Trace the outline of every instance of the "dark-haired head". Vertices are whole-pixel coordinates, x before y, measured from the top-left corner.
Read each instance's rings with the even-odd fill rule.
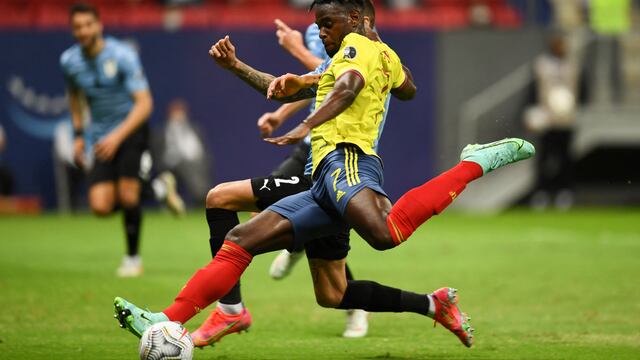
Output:
[[[366,0],[316,0],[311,3],[309,8],[310,12],[315,7],[319,5],[335,4],[346,8],[350,10],[354,9],[362,12],[365,6]]]
[[[69,10],[69,16],[71,20],[76,14],[89,14],[96,18],[97,19],[99,19],[99,13],[97,9],[97,8],[90,4],[84,3],[77,3],[73,5],[72,5]]]
[[[315,0],[309,8],[315,10],[316,22],[320,30],[320,37],[329,56],[333,56],[339,49],[345,36],[352,32],[358,32],[364,35],[363,20],[363,13],[364,9],[363,0]]]
[[[102,37],[102,25],[99,19],[99,15],[98,10],[93,6],[88,4],[80,3],[72,6],[69,11],[71,29],[74,37],[83,49],[88,50],[95,47]]]

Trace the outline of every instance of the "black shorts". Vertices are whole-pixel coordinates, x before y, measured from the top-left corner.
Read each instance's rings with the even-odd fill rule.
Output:
[[[263,210],[280,200],[284,198],[310,189],[312,184],[311,177],[303,175],[308,153],[308,145],[305,151],[302,146],[298,146],[294,152],[272,173],[276,174],[280,174],[284,173],[285,175],[252,178],[251,183],[253,194],[257,198],[256,205],[258,209]],[[306,256],[309,258],[315,258],[327,260],[339,260],[345,258],[350,250],[349,239],[349,233],[346,231],[334,236],[316,239],[305,244]]]
[[[149,135],[149,128],[147,124],[144,124],[127,138],[119,147],[114,157],[111,161],[102,161],[96,158],[93,165],[88,175],[89,186],[102,182],[110,182],[115,181],[120,178],[138,178],[145,181],[151,168],[151,159],[148,151]]]

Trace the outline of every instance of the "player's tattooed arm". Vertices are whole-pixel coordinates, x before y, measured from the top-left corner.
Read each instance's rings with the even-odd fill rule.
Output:
[[[216,62],[220,66],[230,71],[253,88],[264,95],[267,95],[267,90],[270,84],[275,78],[274,76],[257,70],[238,59],[236,55],[236,49],[228,36],[225,37],[214,44],[209,50],[209,54]],[[304,91],[299,94],[292,94],[292,96],[285,98],[278,98],[276,99],[285,102],[292,102],[308,98],[315,96],[312,91]]]
[[[285,102],[292,102],[315,97],[316,93],[314,89],[317,87],[319,80],[321,76],[318,74],[297,75],[288,73],[273,80],[269,86],[267,93],[267,98]]]
[[[270,84],[275,78],[273,75],[261,72],[238,60],[237,60],[234,66],[230,69],[235,75],[253,88],[261,93],[266,96],[268,88]]]

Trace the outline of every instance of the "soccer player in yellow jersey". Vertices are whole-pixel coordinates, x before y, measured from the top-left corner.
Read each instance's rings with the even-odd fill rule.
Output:
[[[297,76],[289,74],[276,79],[249,67],[235,58],[235,49],[227,37],[212,47],[211,54],[217,62],[269,97],[288,101],[313,96],[312,88],[317,87],[318,108],[298,126],[284,136],[267,140],[276,144],[291,144],[300,141],[311,131],[314,183],[311,190],[296,194],[279,201],[248,222],[237,226],[227,234],[225,243],[212,261],[192,277],[169,307],[158,314],[143,310],[121,298],[115,298],[116,315],[122,325],[138,336],[151,324],[167,320],[185,322],[229,290],[249,265],[254,256],[275,250],[300,248],[307,242],[351,227],[376,250],[391,249],[407,239],[418,226],[447,207],[470,182],[495,169],[532,156],[535,148],[522,139],[507,139],[484,145],[469,145],[462,151],[460,163],[444,173],[403,195],[393,206],[383,191],[382,162],[372,149],[378,135],[377,127],[383,99],[390,91],[398,97],[409,99],[415,94],[415,86],[404,71],[397,55],[385,45],[376,43],[354,33],[361,27],[362,0],[316,0],[312,4],[326,51],[333,58],[332,65],[320,76]],[[427,314],[455,334],[466,347],[473,344],[472,329],[467,316],[459,310],[457,291],[451,288],[441,288],[424,297]],[[400,301],[374,287],[350,288],[342,275],[339,279],[335,302],[338,308],[363,308],[368,311],[388,311],[393,301]],[[381,298],[380,303],[371,302],[370,298]],[[265,92],[265,83],[271,84]]]

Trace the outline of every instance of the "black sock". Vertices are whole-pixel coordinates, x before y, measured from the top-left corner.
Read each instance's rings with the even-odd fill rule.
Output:
[[[210,232],[210,236],[209,241],[212,257],[215,257],[222,245],[228,232],[239,224],[237,212],[218,208],[206,208],[206,217]],[[242,301],[240,289],[240,282],[239,280],[228,293],[219,299],[219,302],[225,304],[236,304]]]
[[[139,249],[139,242],[142,214],[140,206],[136,206],[132,208],[123,208],[124,216],[124,223],[127,240],[127,252],[129,256],[133,256],[138,255]]]
[[[216,208],[206,208],[206,219],[209,227],[210,235],[209,241],[212,258],[217,254],[223,243],[228,232],[240,223],[236,212],[228,210]]]
[[[345,269],[346,277],[347,281],[354,280],[354,278],[352,273],[348,265],[348,264],[345,263]]]
[[[349,282],[341,303],[338,308],[343,309],[360,309],[371,312],[412,312],[424,315],[428,315],[429,305],[429,300],[427,296],[389,287],[370,281],[357,281],[353,280]]]

